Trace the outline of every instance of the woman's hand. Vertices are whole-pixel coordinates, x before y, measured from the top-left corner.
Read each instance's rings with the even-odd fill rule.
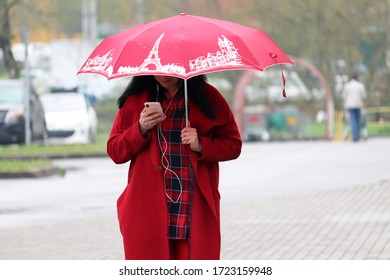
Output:
[[[149,108],[144,108],[140,114],[139,123],[140,131],[143,136],[145,136],[147,132],[151,129],[156,125],[165,120],[166,116],[163,112],[160,112],[155,109]]]
[[[201,153],[202,153],[202,146],[199,138],[196,129],[191,127],[186,127],[182,129],[181,135],[181,139],[183,144],[190,145],[190,148],[194,151]]]

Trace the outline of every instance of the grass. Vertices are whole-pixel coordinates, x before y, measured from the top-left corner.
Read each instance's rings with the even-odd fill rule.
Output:
[[[51,167],[52,165],[50,158],[59,157],[91,155],[92,154],[106,154],[106,141],[109,133],[99,133],[97,136],[97,143],[85,145],[66,145],[44,146],[34,144],[27,146],[19,146],[15,145],[5,146],[0,146],[0,172],[19,172],[28,171],[41,168]]]
[[[100,132],[97,136],[97,143],[86,145],[69,145],[47,146],[34,145],[24,146],[0,146],[0,172],[9,171],[26,171],[38,168],[43,168],[52,166],[51,161],[48,159],[55,157],[80,156],[94,154],[106,155],[106,141],[108,137],[108,132]],[[325,123],[311,123],[313,124],[303,132],[303,138],[321,138],[325,137]],[[368,126],[369,136],[390,136],[390,124],[376,124],[369,123]]]
[[[42,159],[34,159],[30,160],[0,160],[0,172],[10,172],[25,171],[43,168],[51,167],[52,165],[50,160]]]
[[[390,124],[389,122],[385,123],[379,123],[369,122],[367,126],[368,132],[369,137],[378,136],[380,137],[385,136],[390,136]],[[319,123],[313,122],[310,127],[309,127],[303,132],[304,138],[324,138],[326,134],[326,127],[324,123]],[[340,129],[338,130],[342,131],[342,127],[337,127],[338,124],[335,124],[335,130]]]
[[[369,136],[389,136],[390,134],[390,123],[373,123],[369,122],[367,126]]]
[[[106,147],[107,133],[99,133],[97,138],[97,142],[93,144],[83,145],[57,145],[45,146],[34,144],[27,146],[12,146],[14,145],[6,146],[0,146],[0,158],[21,157],[59,157],[76,155],[101,154],[106,153]]]
[[[57,156],[60,157],[69,155],[70,156],[75,154],[79,155],[88,154],[105,153],[105,144],[74,145],[42,146],[33,144],[28,146],[12,146],[0,147],[1,157],[13,157],[11,156],[20,157],[53,157]]]
[[[326,127],[325,123],[313,122],[310,126],[303,131],[303,138],[325,138],[326,134]]]

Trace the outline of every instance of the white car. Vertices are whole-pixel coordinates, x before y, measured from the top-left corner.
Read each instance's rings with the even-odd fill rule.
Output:
[[[41,96],[41,101],[43,105],[45,112],[46,123],[49,137],[49,144],[87,144],[96,142],[97,125],[98,123],[96,112],[84,94],[76,92],[54,92],[56,93],[45,94]]]

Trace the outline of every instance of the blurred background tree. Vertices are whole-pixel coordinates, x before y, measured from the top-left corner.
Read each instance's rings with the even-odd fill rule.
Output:
[[[390,100],[388,92],[390,87],[389,61],[390,31],[390,0],[377,1],[363,0],[298,0],[294,1],[286,0],[244,0],[240,1],[220,0],[179,1],[175,0],[96,0],[97,10],[97,26],[99,38],[103,38],[111,34],[143,22],[175,15],[182,12],[233,21],[266,31],[288,54],[305,59],[313,64],[326,78],[332,90],[333,97],[336,102],[336,108],[340,108],[338,78],[355,71],[359,71],[369,91],[369,105],[389,104]],[[0,15],[1,33],[0,40],[4,58],[8,58],[7,42],[21,42],[21,32],[25,24],[30,28],[30,42],[48,42],[54,39],[82,37],[82,0],[0,0]],[[4,59],[9,76],[15,76],[15,68],[11,61]],[[240,71],[223,73],[233,82],[237,79]],[[8,25],[11,32],[7,31]]]
[[[11,11],[14,6],[19,2],[17,1],[0,0],[0,49],[2,50],[2,54],[5,70],[9,73],[10,78],[15,78],[19,76],[19,72],[20,70],[14,57],[11,48],[12,35],[10,17]]]

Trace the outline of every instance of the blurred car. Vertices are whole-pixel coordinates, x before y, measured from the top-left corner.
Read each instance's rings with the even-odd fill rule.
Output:
[[[0,80],[0,144],[21,144],[25,143],[25,122],[24,101],[25,92],[24,81],[15,79],[16,80]],[[31,141],[40,141],[45,142],[47,138],[47,134],[44,109],[37,94],[31,86],[30,89],[30,103],[29,101],[30,109],[30,125]]]
[[[49,144],[86,144],[96,142],[97,125],[98,123],[96,112],[84,94],[77,92],[54,92],[56,93],[44,94],[41,98],[45,111],[47,126],[49,137]]]

